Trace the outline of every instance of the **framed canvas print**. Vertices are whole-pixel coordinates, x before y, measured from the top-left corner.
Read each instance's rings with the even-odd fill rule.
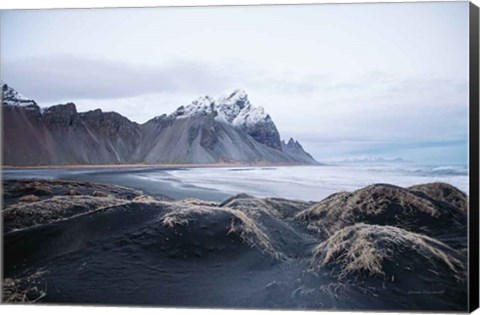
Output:
[[[357,310],[465,312],[478,308],[479,114],[479,39],[478,8],[470,2],[444,2],[163,7],[133,8],[0,10],[1,120],[2,142],[2,303],[13,304],[85,305],[308,310]]]

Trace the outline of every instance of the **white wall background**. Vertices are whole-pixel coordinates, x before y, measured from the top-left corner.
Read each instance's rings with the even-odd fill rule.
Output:
[[[347,3],[402,2],[429,2],[425,0],[384,0],[380,1],[376,0],[365,0],[361,1],[357,0],[344,1],[340,0],[330,0],[326,1],[312,0],[136,0],[138,1],[130,0],[51,0],[1,0],[0,9],[39,8],[85,8],[94,7],[98,8],[105,7],[126,7],[161,6],[165,5],[172,6],[210,5],[225,5],[268,4],[288,4],[311,3]],[[471,0],[478,6],[480,6],[480,0]]]

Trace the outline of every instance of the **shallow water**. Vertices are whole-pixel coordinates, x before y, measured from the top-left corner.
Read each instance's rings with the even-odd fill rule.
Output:
[[[376,183],[386,183],[404,187],[431,182],[447,182],[468,193],[468,170],[466,165],[417,165],[409,163],[402,163],[396,164],[386,163],[384,164],[345,164],[314,166],[252,167],[218,168],[188,168],[166,169],[159,168],[109,169],[70,170],[66,169],[4,170],[3,174],[4,178],[16,178],[73,179],[121,185],[142,190],[147,193],[157,195],[161,194],[175,199],[196,198],[218,201],[239,193],[245,193],[258,197],[280,197],[289,199],[310,200],[318,201],[323,199],[329,195],[341,191],[352,191]]]
[[[235,194],[241,192],[247,193],[257,197],[280,197],[289,199],[312,200],[320,200],[335,192],[344,191],[352,191],[376,183],[386,183],[406,187],[417,184],[439,181],[446,182],[455,186],[464,191],[468,190],[468,175],[460,169],[447,168],[442,172],[434,167],[422,167],[410,165],[333,165],[331,166],[306,166],[263,168],[237,168],[176,170],[167,172],[169,176],[177,180],[183,185],[190,185],[219,190],[228,194]],[[163,180],[164,176],[157,174],[139,174],[135,176],[145,176],[152,181]]]

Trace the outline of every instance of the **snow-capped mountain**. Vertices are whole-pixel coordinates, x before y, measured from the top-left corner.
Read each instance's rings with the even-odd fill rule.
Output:
[[[249,101],[247,93],[243,90],[236,90],[227,96],[223,96],[215,100],[208,96],[204,96],[197,99],[188,105],[179,107],[171,116],[178,118],[186,118],[194,116],[200,116],[213,115],[215,120],[229,124],[244,131],[251,136],[257,141],[270,147],[281,150],[281,145],[280,136],[278,131],[270,116],[265,111],[263,107],[255,107]]]
[[[249,119],[249,123],[255,123],[267,117],[262,107],[253,107],[248,99],[248,96],[244,90],[236,90],[228,96],[221,97],[215,100],[209,96],[202,96],[195,100],[190,104],[185,106],[181,106],[174,112],[170,115],[179,118],[185,118],[197,115],[206,115],[213,114],[216,120],[238,125],[242,124],[243,120],[253,114],[252,118]]]
[[[278,131],[270,116],[260,107],[254,107],[249,101],[246,93],[240,90],[216,100],[206,96],[193,101],[190,105],[180,107],[171,114],[158,116],[143,124],[138,124],[114,112],[104,112],[100,109],[78,114],[75,104],[69,103],[52,106],[41,110],[34,101],[23,97],[7,85],[3,85],[2,90],[3,102],[4,164],[11,165],[118,164],[131,163],[223,163],[274,164],[312,164],[317,162],[312,159],[306,159],[304,155],[288,147],[282,148]]]
[[[235,126],[243,128],[251,127],[257,124],[269,122],[271,119],[269,115],[265,113],[263,107],[254,107],[249,101],[247,93],[243,90],[237,90],[227,96],[221,97],[216,101],[216,109],[218,114],[217,119],[219,120],[228,122]]]

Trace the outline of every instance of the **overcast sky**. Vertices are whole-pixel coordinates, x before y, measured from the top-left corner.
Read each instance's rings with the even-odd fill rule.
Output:
[[[1,79],[42,106],[74,101],[79,111],[101,108],[105,111],[116,111],[140,123],[163,113],[168,113],[202,95],[217,97],[238,88],[246,90],[253,104],[264,107],[274,120],[283,138],[295,137],[319,160],[324,161],[355,157],[394,156],[423,163],[467,163],[468,114],[468,2],[440,3],[422,3],[225,7],[1,11]]]

